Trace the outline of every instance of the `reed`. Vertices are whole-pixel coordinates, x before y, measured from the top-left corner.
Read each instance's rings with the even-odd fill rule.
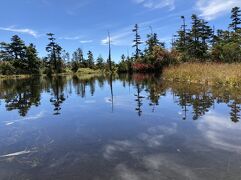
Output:
[[[186,63],[175,66],[172,66],[168,67],[163,70],[163,79],[181,82],[188,82],[205,84],[216,85],[225,85],[241,87],[241,64],[228,64],[208,63]]]

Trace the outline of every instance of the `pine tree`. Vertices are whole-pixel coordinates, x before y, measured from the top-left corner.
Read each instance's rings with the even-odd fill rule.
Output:
[[[96,65],[98,69],[104,69],[104,60],[102,56],[101,55],[97,58],[96,63]]]
[[[40,63],[39,59],[38,59],[36,47],[31,43],[30,45],[26,47],[26,61],[27,67],[26,71],[27,71],[32,74],[37,74],[39,73]]]
[[[233,14],[231,15],[232,23],[228,26],[234,30],[234,32],[236,32],[240,29],[239,25],[241,24],[241,11],[239,7],[234,7],[231,12]]]
[[[12,55],[16,61],[19,60],[23,60],[25,56],[25,51],[26,47],[24,42],[19,36],[15,35],[11,38],[11,43],[9,45],[8,50],[11,55],[12,53]]]
[[[175,45],[175,49],[178,50],[178,51],[183,53],[186,52],[187,48],[187,29],[186,20],[184,16],[181,16],[182,21],[183,19],[183,24],[180,29],[181,30],[177,31],[177,35],[176,36],[177,38],[173,44],[174,47]]]
[[[190,57],[201,58],[203,57],[202,42],[200,42],[200,40],[202,36],[202,24],[200,19],[194,14],[193,16],[192,14],[192,26],[191,31],[187,33],[188,45],[188,54]]]
[[[164,48],[164,43],[160,42],[156,33],[150,33],[152,34],[148,34],[147,37],[146,43],[147,47],[146,53],[149,54],[151,54],[152,53],[155,46],[159,46],[163,48]]]
[[[87,63],[85,62],[82,49],[79,48],[75,51],[74,52],[72,56],[72,69],[75,73],[79,68],[87,67]]]
[[[51,69],[50,73],[52,73],[52,70],[57,73],[61,73],[62,71],[62,62],[61,55],[62,47],[55,42],[56,38],[55,40],[54,35],[53,33],[49,33],[46,35],[50,38],[48,38],[50,42],[46,47],[46,51],[49,52],[49,61],[50,67],[48,68],[51,68],[50,71]]]
[[[139,29],[138,24],[135,24],[134,29],[132,30],[135,34],[135,39],[133,41],[134,45],[131,47],[133,47],[136,49],[135,52],[136,50],[135,54],[135,58],[138,59],[141,51],[139,47],[142,43],[141,40],[141,38],[138,31]]]
[[[211,27],[207,24],[209,23],[203,20],[201,20],[201,25],[200,23],[201,28],[201,32],[200,36],[201,35],[202,46],[201,50],[202,48],[202,55],[204,58],[207,54],[209,43],[211,42],[211,38],[213,34]]]
[[[92,52],[90,51],[88,51],[87,56],[88,56],[87,60],[87,64],[88,68],[92,68],[90,69],[94,68],[94,64],[95,66],[94,61],[94,57]]]

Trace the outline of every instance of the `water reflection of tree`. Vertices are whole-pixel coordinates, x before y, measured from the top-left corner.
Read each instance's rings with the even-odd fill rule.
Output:
[[[136,111],[137,111],[139,116],[143,115],[142,114],[142,109],[141,108],[143,104],[142,102],[144,98],[145,97],[141,96],[141,92],[143,89],[140,84],[137,83],[136,85],[136,89],[137,91],[135,95],[133,95],[137,98],[135,100],[137,103]]]
[[[177,101],[174,101],[182,108],[183,114],[183,119],[186,120],[188,116],[188,111],[192,110],[193,115],[191,119],[196,120],[203,116],[213,107],[214,107],[215,103],[223,103],[227,104],[232,102],[229,106],[231,109],[230,115],[233,122],[237,122],[240,121],[240,115],[241,107],[240,109],[241,100],[240,98],[233,102],[232,99],[233,100],[240,96],[240,91],[233,89],[223,88],[217,87],[213,87],[202,85],[187,83],[170,82],[164,81],[151,75],[145,76],[147,75],[141,75],[135,74],[133,78],[134,82],[131,83],[136,86],[135,82],[142,83],[144,86],[148,95],[148,98],[150,101],[149,105],[154,109],[151,110],[155,111],[155,107],[159,105],[160,98],[166,94],[169,91],[173,93],[174,97],[177,97]],[[138,96],[140,89],[137,85],[136,89],[137,89],[136,99],[137,103],[137,108],[140,112],[137,114],[141,115],[141,110],[142,102]]]
[[[5,104],[7,111],[18,110],[21,117],[22,116],[26,116],[31,106],[38,106],[40,103],[40,94],[41,90],[39,84],[40,86],[40,79],[41,78],[37,77],[36,78],[17,80],[7,80],[1,81],[1,98],[5,98]]]
[[[59,115],[61,110],[61,105],[65,100],[66,99],[64,93],[64,87],[66,84],[66,78],[61,76],[55,76],[57,77],[52,77],[50,80],[51,87],[52,91],[52,97],[50,98],[50,102],[53,104],[54,108],[54,115]]]
[[[113,88],[113,76],[111,73],[109,77],[109,82],[111,94],[111,99],[112,109],[112,113],[114,110],[114,101]]]
[[[94,76],[90,76],[84,77],[74,76],[73,79],[73,84],[76,90],[76,92],[79,96],[80,94],[82,98],[86,97],[86,88],[89,87],[91,96],[93,96],[95,92],[96,77]]]
[[[135,97],[136,105],[135,109],[140,117],[142,115],[143,107],[143,101],[144,97],[141,95],[144,89],[147,96],[148,103],[154,112],[156,107],[159,106],[162,97],[171,92],[176,99],[175,103],[179,105],[183,112],[183,119],[185,120],[192,113],[192,119],[196,120],[203,116],[217,103],[226,103],[230,109],[230,119],[234,122],[239,122],[241,118],[241,95],[240,88],[210,87],[203,85],[162,81],[161,79],[152,75],[134,74],[136,75],[120,75],[119,78],[121,81],[124,88],[128,86],[136,89]],[[0,80],[0,97],[5,103],[6,109],[9,111],[14,110],[18,110],[21,116],[26,116],[29,110],[33,106],[38,106],[40,103],[41,94],[42,90],[51,93],[51,97],[50,101],[54,108],[54,114],[56,115],[60,114],[62,104],[71,92],[72,90],[66,92],[65,89],[73,87],[78,95],[85,98],[87,94],[94,95],[96,86],[97,84],[101,88],[103,88],[106,81],[110,85],[111,97],[113,104],[113,83],[116,79],[116,76],[109,77],[99,76],[80,76],[82,77],[75,76],[72,80],[65,77],[56,77],[49,78],[42,78],[38,77],[34,78],[18,80]]]
[[[230,116],[232,121],[235,123],[239,122],[241,117],[240,112],[241,112],[241,108],[239,104],[238,105],[236,101],[233,101],[229,106],[231,109]]]

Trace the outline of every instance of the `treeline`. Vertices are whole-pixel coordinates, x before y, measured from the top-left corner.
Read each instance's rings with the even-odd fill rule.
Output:
[[[186,23],[186,19],[183,15],[181,18],[183,24],[173,37],[170,50],[167,50],[164,43],[159,41],[156,33],[147,34],[147,39],[144,43],[146,48],[142,51],[140,48],[143,42],[139,33],[139,26],[136,24],[133,30],[135,36],[133,42],[133,48],[135,48],[135,54],[131,57],[123,55],[121,56],[121,60],[118,66],[119,72],[148,71],[158,71],[165,65],[187,62],[219,62],[226,63],[241,62],[241,30],[240,26],[241,22],[241,11],[239,7],[233,7],[231,14],[231,22],[228,27],[228,30],[220,30],[222,29],[215,30],[215,27],[211,27],[208,22],[194,14],[191,18],[191,24],[189,27]]]
[[[79,48],[73,52],[72,57],[69,56],[71,55],[67,52],[57,43],[53,33],[49,33],[47,34],[49,42],[46,46],[47,57],[39,58],[36,47],[32,44],[26,45],[24,41],[17,35],[12,36],[10,43],[2,42],[0,44],[1,51],[0,52],[0,74],[4,75],[19,74],[47,74],[49,75],[59,73],[77,72],[79,68],[101,69],[107,69],[107,62],[100,56],[96,59],[94,59],[93,52],[89,51],[87,53],[87,58],[84,58],[84,52]]]
[[[143,42],[139,33],[139,27],[137,23],[133,29],[134,38],[133,43],[134,53],[130,56],[122,55],[120,63],[116,64],[111,61],[111,50],[109,45],[109,56],[107,60],[104,60],[100,55],[96,60],[94,57],[93,52],[88,51],[86,59],[83,52],[79,47],[73,54],[72,57],[57,43],[53,33],[49,33],[47,34],[49,42],[46,46],[47,57],[39,58],[35,45],[31,44],[27,45],[25,43],[19,36],[15,35],[11,38],[11,43],[1,42],[0,45],[0,74],[6,75],[13,74],[50,74],[76,72],[81,68],[100,69],[104,71],[133,72],[159,72],[165,65],[175,64],[185,62],[213,62],[226,63],[241,62],[241,30],[240,26],[241,22],[241,11],[239,7],[233,7],[231,14],[231,21],[228,27],[228,30],[215,29],[215,27],[211,27],[206,20],[200,18],[196,15],[192,15],[191,20],[191,24],[189,27],[186,23],[186,18],[181,15],[182,25],[173,38],[171,45],[171,48],[166,48],[164,43],[159,40],[157,33],[151,33],[147,35],[147,40]],[[145,50],[141,49],[142,45],[145,45]],[[109,36],[109,43],[111,38]]]

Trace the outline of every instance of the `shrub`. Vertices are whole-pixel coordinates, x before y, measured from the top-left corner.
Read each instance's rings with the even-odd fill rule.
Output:
[[[0,62],[0,74],[5,75],[11,75],[15,73],[15,69],[11,63],[6,61],[2,62]]]

